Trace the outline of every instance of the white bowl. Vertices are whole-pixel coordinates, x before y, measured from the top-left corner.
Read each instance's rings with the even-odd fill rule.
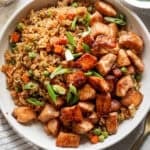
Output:
[[[136,7],[146,9],[150,9],[150,1],[146,1],[146,0],[145,1],[143,0],[139,1],[141,0],[121,0],[126,2],[124,3],[128,3],[128,4],[133,6]]]
[[[150,40],[149,33],[142,21],[132,12],[126,8],[116,0],[107,0],[114,5],[122,12],[126,15],[129,23],[129,28],[136,32],[143,38],[145,45],[144,55],[143,55],[145,66],[145,70],[142,83],[142,87],[141,90],[144,95],[144,100],[140,106],[134,118],[124,122],[120,125],[117,134],[111,136],[102,143],[95,144],[95,145],[91,144],[88,142],[82,141],[82,143],[77,150],[81,150],[85,149],[88,150],[98,150],[106,148],[118,142],[132,132],[144,118],[149,110],[150,106],[150,91],[149,93],[150,85],[150,68],[149,70],[150,62]],[[6,78],[4,74],[0,72],[0,99],[1,97],[0,107],[4,115],[8,121],[11,126],[22,136],[33,143],[45,149],[56,150],[62,150],[62,148],[59,148],[55,146],[55,139],[51,137],[49,137],[44,133],[43,129],[40,124],[36,124],[28,126],[25,126],[20,124],[13,118],[11,114],[12,112],[14,107],[15,107],[9,92],[6,87]],[[14,30],[16,23],[19,19],[20,18],[28,14],[29,10],[32,8],[37,9],[46,6],[55,1],[32,0],[28,1],[14,13],[5,26],[2,33],[1,32],[0,43],[0,65],[4,64],[4,53],[7,48],[8,50],[8,37],[10,33]],[[69,148],[69,150],[73,150],[75,148]]]

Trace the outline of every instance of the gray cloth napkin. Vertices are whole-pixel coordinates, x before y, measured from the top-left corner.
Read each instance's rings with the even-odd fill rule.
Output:
[[[28,142],[24,139],[19,136],[9,125],[3,116],[1,112],[0,113],[0,150],[27,150],[25,149],[33,150],[37,150],[41,149],[32,144]],[[143,124],[142,124],[136,129],[128,136],[123,140],[117,144],[109,148],[108,150],[130,150],[130,148],[133,143],[140,134],[143,128]],[[19,0],[21,1],[17,1],[13,4],[7,8],[1,8],[1,12],[4,12],[0,14],[0,30],[2,27],[6,21],[7,16],[8,16],[17,8],[22,4],[26,2],[26,0]],[[150,10],[144,10],[135,8],[128,6],[130,8],[137,13],[144,22],[150,31]],[[145,148],[144,148],[143,150],[149,150]]]

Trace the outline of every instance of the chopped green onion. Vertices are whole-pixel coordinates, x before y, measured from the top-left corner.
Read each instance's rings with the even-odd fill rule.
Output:
[[[81,53],[77,53],[73,54],[73,56],[75,59],[81,56],[83,53],[79,52]]]
[[[125,16],[122,14],[121,14],[116,17],[104,17],[104,20],[108,22],[115,23],[122,26],[126,25],[127,23]]]
[[[15,59],[11,59],[10,62],[10,64],[15,65],[16,64],[16,60]]]
[[[48,92],[48,94],[51,99],[54,103],[56,103],[57,97],[57,96],[54,91],[51,85],[52,84],[46,83],[46,88]]]
[[[127,71],[128,71],[126,67],[122,67],[120,70],[122,71],[120,72],[127,73]]]
[[[67,44],[67,49],[71,51],[73,54],[75,47],[73,45],[69,44]]]
[[[30,77],[33,76],[33,70],[29,70],[28,73]]]
[[[39,99],[34,98],[30,97],[32,98],[28,98],[27,101],[29,103],[36,106],[43,106],[45,103],[41,101],[37,100]]]
[[[28,55],[30,58],[30,59],[34,59],[37,55],[37,53],[33,52],[29,52]]]
[[[96,128],[93,130],[93,134],[98,135],[96,136],[100,136],[102,131],[101,130],[100,128]]]
[[[75,17],[71,25],[71,30],[75,31],[74,30],[76,29],[77,17]]]
[[[87,43],[82,43],[82,46],[85,51],[85,52],[89,53],[91,50],[89,46],[90,45],[85,44]]]
[[[105,139],[103,135],[100,135],[99,137],[99,141],[102,142],[104,142],[104,138]]]
[[[76,87],[71,84],[70,83],[69,88],[67,95],[67,102],[69,105],[73,105],[77,103],[78,101],[78,93]]]
[[[63,87],[59,85],[54,85],[52,86],[54,90],[57,94],[64,95],[66,94],[66,89]]]
[[[74,59],[74,57],[70,50],[67,49],[65,52],[65,59],[68,61],[70,61]]]
[[[91,33],[91,29],[92,28],[88,27],[88,30],[82,33],[81,36],[84,37],[85,37]]]
[[[104,136],[105,140],[108,136],[108,132],[106,131],[102,131],[102,133],[100,133]]]
[[[135,75],[136,82],[137,80],[138,82],[141,81],[142,77],[142,74],[139,74],[139,73]]]
[[[91,70],[93,71],[89,71],[84,74],[87,76],[91,76],[102,77],[102,75],[101,75],[95,71]]]
[[[51,15],[51,10],[48,10],[47,13],[47,17],[50,17]]]
[[[93,8],[94,7],[90,6],[87,8],[88,12],[92,12]]]
[[[78,8],[78,3],[77,2],[73,2],[71,5],[71,6],[76,8],[77,6]]]
[[[89,26],[91,18],[90,14],[88,12],[84,18],[84,24],[87,26]]]
[[[26,84],[25,84],[23,88],[25,90],[29,90],[37,88],[38,85],[36,83],[30,82]]]
[[[12,52],[15,52],[13,51],[17,50],[17,46],[16,43],[11,43],[10,41],[9,45]]]
[[[24,50],[27,51],[31,51],[32,50],[32,46],[30,44],[26,44],[28,45],[25,45]]]
[[[25,27],[24,23],[21,22],[17,24],[16,29],[17,31],[22,32],[23,31]]]
[[[51,74],[50,77],[52,79],[56,76],[58,75],[67,74],[71,72],[71,70],[67,68],[62,68],[62,66],[57,67]]]
[[[46,77],[48,77],[50,73],[46,70],[43,72],[43,75]]]
[[[71,32],[66,32],[66,34],[69,44],[75,47],[76,47],[76,43],[77,44],[74,38],[74,37]]]

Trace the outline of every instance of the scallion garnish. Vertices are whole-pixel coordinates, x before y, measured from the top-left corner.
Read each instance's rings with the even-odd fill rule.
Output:
[[[30,97],[30,99],[29,97],[26,101],[31,104],[37,106],[43,106],[45,103],[43,101],[39,101],[38,99]]]
[[[62,66],[57,67],[51,74],[50,77],[52,79],[56,76],[58,75],[67,74],[71,72],[71,70],[67,68],[62,68]]]

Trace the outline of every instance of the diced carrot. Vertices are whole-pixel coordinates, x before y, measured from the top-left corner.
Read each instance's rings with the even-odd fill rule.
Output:
[[[99,142],[99,137],[96,135],[89,135],[90,142],[93,144],[95,144]]]
[[[73,20],[76,15],[75,13],[68,13],[67,15],[67,19],[72,20]]]
[[[51,47],[50,43],[47,43],[46,47],[46,51],[49,52],[51,51]]]
[[[62,53],[64,49],[62,45],[54,45],[54,53],[58,54],[62,54]]]
[[[66,37],[64,36],[65,37],[60,37],[58,41],[58,44],[62,45],[66,45],[67,43],[68,42]]]
[[[67,19],[65,18],[67,17],[63,14],[60,14],[58,17],[60,21],[63,20]]]
[[[47,69],[50,73],[54,71],[55,69],[55,67],[51,66],[50,65]]]
[[[28,83],[30,81],[29,76],[27,73],[24,73],[21,78],[22,79],[24,83]]]
[[[20,34],[16,32],[15,32],[11,34],[10,38],[10,42],[16,43],[17,42],[20,40]]]

